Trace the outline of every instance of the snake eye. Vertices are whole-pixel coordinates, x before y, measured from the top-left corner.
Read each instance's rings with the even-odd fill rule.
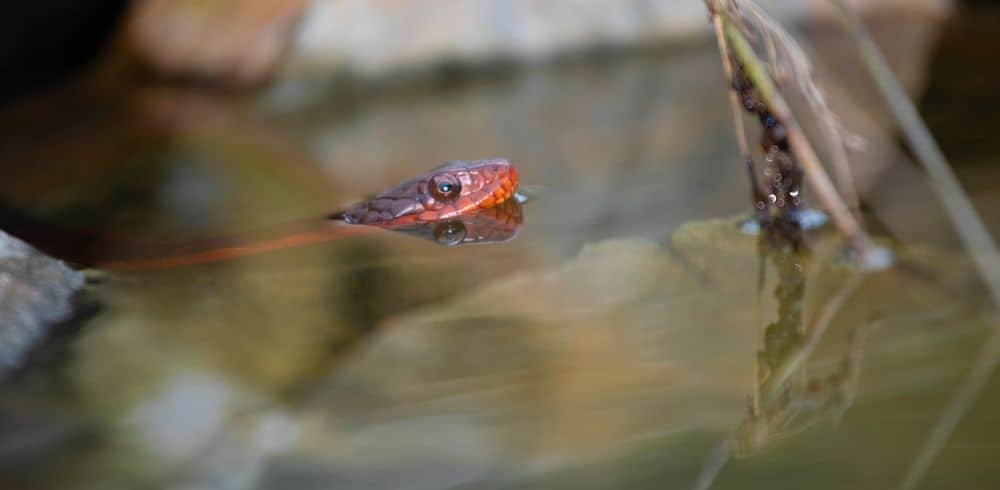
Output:
[[[432,178],[430,184],[430,193],[437,201],[449,201],[457,198],[461,191],[461,184],[457,178],[449,174],[441,174]]]
[[[440,224],[434,228],[433,233],[436,242],[441,245],[452,246],[461,244],[465,238],[467,233],[464,224],[460,221],[447,221]]]

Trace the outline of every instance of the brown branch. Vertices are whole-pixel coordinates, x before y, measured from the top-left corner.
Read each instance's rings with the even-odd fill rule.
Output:
[[[736,59],[742,64],[748,77],[754,85],[767,106],[786,127],[789,143],[804,168],[806,176],[812,185],[819,199],[827,209],[836,225],[844,235],[858,255],[861,264],[866,268],[879,268],[887,265],[887,252],[874,246],[841,197],[822,165],[817,155],[794,116],[788,104],[778,91],[770,75],[735,22],[723,14],[719,13],[728,42]]]

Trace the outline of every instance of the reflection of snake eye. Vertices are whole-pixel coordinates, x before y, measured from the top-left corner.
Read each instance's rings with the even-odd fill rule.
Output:
[[[449,246],[457,245],[462,243],[466,236],[466,229],[464,225],[461,221],[446,221],[435,227],[433,233],[435,239],[439,244]]]
[[[430,184],[430,192],[435,199],[439,201],[449,201],[457,198],[461,191],[461,184],[457,178],[449,174],[441,174],[432,178]]]

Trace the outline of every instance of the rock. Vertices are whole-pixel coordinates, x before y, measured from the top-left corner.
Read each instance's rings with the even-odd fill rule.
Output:
[[[140,0],[131,11],[128,28],[130,47],[149,66],[165,75],[227,81],[239,85],[261,82],[270,76],[281,57],[296,21],[304,6],[306,0],[261,0],[243,1],[221,0],[202,2],[167,0]]]
[[[29,472],[44,472],[67,442],[86,433],[89,428],[88,421],[78,413],[74,413],[66,407],[48,399],[30,396],[11,390],[0,390],[0,482],[4,482],[5,471],[22,473]]]
[[[46,335],[48,327],[69,317],[73,312],[70,299],[84,285],[84,275],[70,268],[60,261],[43,255],[23,242],[0,231],[0,375],[19,365],[27,351]]]
[[[330,334],[342,326],[340,309],[322,310],[334,281],[329,276],[254,276],[255,289],[231,275],[225,287],[213,286],[210,294],[152,287],[152,280],[117,299],[76,344],[69,376],[89,411],[100,415],[108,441],[87,460],[104,471],[111,460],[132,480],[184,482],[186,488],[440,488],[543,479],[650,444],[681,450],[695,434],[727,434],[746,417],[746,396],[752,392],[761,328],[786,311],[801,309],[803,328],[811,328],[831,297],[840,294],[849,272],[837,262],[841,241],[832,233],[816,233],[812,258],[781,274],[779,260],[758,258],[756,238],[741,233],[737,220],[717,220],[687,223],[676,231],[667,245],[639,237],[620,237],[588,243],[566,260],[494,275],[433,301],[397,310],[351,348],[330,354],[330,364],[316,365],[317,347],[335,345]],[[878,314],[885,320],[870,341],[860,391],[870,401],[928,388],[918,385],[926,365],[934,365],[934,382],[952,381],[965,370],[952,347],[985,331],[977,311],[966,304],[976,285],[965,261],[927,248],[900,252],[900,267],[868,276],[838,310],[808,368],[821,372],[842,359],[851,333]],[[281,383],[264,381],[270,365],[305,365],[294,372],[282,367]],[[298,288],[317,297],[279,298],[274,289]],[[295,397],[286,395],[292,377],[300,379]],[[384,294],[399,301],[401,284]],[[765,447],[773,434],[765,432],[756,445]],[[909,364],[916,355],[934,364]]]
[[[817,232],[809,240],[811,254],[758,257],[757,237],[741,234],[738,219],[718,219],[684,225],[673,235],[669,249],[639,238],[616,238],[585,246],[577,256],[560,265],[506,276],[446,302],[397,316],[335,372],[323,393],[304,411],[325,414],[326,426],[315,433],[337,433],[322,440],[377,436],[377,427],[402,424],[426,435],[407,436],[419,440],[441,434],[419,422],[435,414],[481,414],[485,422],[454,430],[464,436],[504,442],[480,450],[514,459],[516,467],[544,466],[570,460],[587,460],[607,454],[609,441],[634,441],[699,430],[725,430],[745,416],[745,396],[752,392],[753,364],[760,347],[757,338],[768,323],[794,309],[802,312],[795,327],[809,333],[816,328],[817,317],[839,296],[844,299],[825,334],[822,348],[810,363],[825,367],[843,358],[852,335],[883,317],[876,350],[903,338],[923,347],[935,341],[940,314],[963,324],[960,336],[980,335],[984,328],[961,304],[962,292],[976,289],[966,260],[946,253],[915,249],[900,251],[899,268],[869,275],[852,287],[851,269],[841,258],[844,245],[835,233]],[[873,375],[865,381],[869,393],[899,393],[913,388],[891,376]],[[338,449],[319,444],[308,451],[317,458],[343,462]],[[385,472],[416,463],[413,456],[402,463],[379,466]],[[879,365],[897,361],[877,358],[868,362]]]
[[[319,406],[340,406],[338,417],[347,422],[359,417],[365,428],[390,423],[416,422],[434,413],[487,413],[492,423],[468,427],[469,434],[486,430],[488,440],[504,440],[503,446],[489,449],[543,468],[567,459],[598,457],[610,449],[602,441],[632,439],[651,432],[721,424],[740,413],[746,378],[739,376],[741,360],[752,359],[753,331],[743,312],[752,296],[740,290],[717,299],[697,272],[654,241],[631,237],[604,241],[584,246],[577,256],[555,267],[520,272],[497,280],[452,300],[396,317],[366,346],[340,367]],[[687,399],[693,391],[718,403],[691,411]],[[666,411],[678,425],[669,427],[658,425]],[[371,400],[349,408],[334,400]]]
[[[240,84],[259,83],[275,75],[282,79],[321,78],[347,73],[366,79],[378,79],[409,70],[421,70],[442,63],[476,65],[505,60],[529,61],[605,47],[630,48],[709,34],[706,10],[702,1],[642,0],[426,0],[419,2],[392,2],[369,0],[291,0],[216,0],[198,3],[185,0],[144,0],[136,3],[128,16],[128,48],[146,64],[162,74]],[[766,3],[784,21],[830,15],[825,2],[810,0],[783,0]],[[939,15],[950,7],[951,0],[924,0],[904,3],[907,11]],[[898,0],[860,0],[851,3],[863,11],[900,7]]]
[[[345,71],[369,77],[446,62],[478,64],[504,59],[534,60],[601,47],[633,47],[706,35],[711,31],[702,1],[648,0],[427,0],[419,2],[391,2],[364,0],[313,1],[304,14],[301,26],[291,48],[285,76],[298,77]],[[830,14],[824,2],[809,0],[766,1],[767,10],[777,13],[783,21]],[[907,10],[941,15],[951,3],[944,0],[926,0],[905,3]],[[895,0],[865,0],[850,2],[865,11],[898,6]]]

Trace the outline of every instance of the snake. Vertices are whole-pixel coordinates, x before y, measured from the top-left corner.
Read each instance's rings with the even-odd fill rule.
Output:
[[[504,157],[472,161],[458,160],[446,162],[420,175],[320,219],[307,220],[285,227],[279,232],[269,230],[269,238],[248,240],[231,237],[182,245],[174,248],[173,252],[155,257],[122,258],[96,263],[98,269],[133,271],[189,266],[221,261],[308,244],[328,241],[377,229],[384,229],[417,236],[448,246],[506,242],[514,237],[523,221],[520,205],[524,198],[518,193],[519,171]]]

